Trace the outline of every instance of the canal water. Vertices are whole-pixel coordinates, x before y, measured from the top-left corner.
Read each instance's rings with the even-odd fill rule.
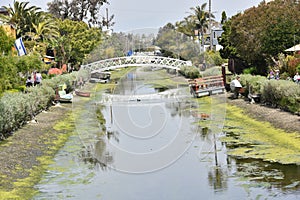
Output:
[[[77,134],[71,137],[64,147],[59,151],[49,168],[36,188],[40,193],[33,199],[90,199],[121,200],[143,199],[150,200],[165,199],[169,200],[178,199],[289,199],[300,199],[299,180],[300,169],[296,166],[285,166],[263,162],[256,160],[237,160],[226,155],[226,145],[218,139],[223,136],[222,129],[226,114],[224,109],[207,112],[208,107],[213,109],[214,105],[206,102],[197,102],[191,98],[187,87],[176,87],[166,90],[158,89],[147,83],[150,76],[146,73],[137,71],[126,75],[118,84],[114,92],[95,94],[93,99],[84,105],[80,117],[76,122],[76,128]],[[207,121],[206,126],[199,126],[199,121]],[[105,126],[101,125],[100,121],[104,122]],[[74,111],[78,105],[74,104]]]

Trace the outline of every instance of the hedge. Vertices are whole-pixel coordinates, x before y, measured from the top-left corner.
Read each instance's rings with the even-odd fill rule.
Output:
[[[69,91],[73,90],[80,75],[84,80],[87,79],[88,75],[85,71],[81,70],[82,71],[56,76],[50,79],[43,80],[42,84],[35,87],[26,88],[25,92],[5,92],[0,100],[0,141],[6,138],[23,125],[28,121],[34,118],[37,114],[51,106],[53,101],[55,97],[55,90],[57,86],[61,84],[66,83]]]
[[[194,79],[199,77],[200,75],[200,73],[197,67],[193,66],[182,66],[179,71],[180,74],[187,78]]]
[[[240,75],[241,79],[241,83],[246,89],[246,94],[249,93],[249,88],[251,91],[251,93],[261,94],[261,98],[262,102],[273,107],[277,107],[286,111],[294,113],[300,113],[300,85],[295,83],[291,81],[283,80],[269,80],[263,76],[254,76],[245,74],[247,75]]]

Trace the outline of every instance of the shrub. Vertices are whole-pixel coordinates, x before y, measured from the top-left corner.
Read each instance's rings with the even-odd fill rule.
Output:
[[[221,54],[217,51],[209,51],[204,53],[204,58],[208,67],[219,66],[220,66],[226,61],[219,55]]]
[[[186,77],[187,78],[194,79],[199,77],[200,73],[198,69],[199,68],[197,68],[194,66],[183,66],[182,68],[181,66],[179,73]]]
[[[22,126],[25,122],[31,119],[40,112],[48,107],[54,99],[55,95],[55,88],[60,84],[66,83],[70,90],[74,87],[73,83],[74,83],[79,72],[75,72],[70,74],[62,75],[57,76],[50,79],[43,80],[42,84],[35,87],[26,88],[25,93],[19,92],[5,92],[0,100],[0,140],[5,138],[11,134],[16,130]]]
[[[201,76],[203,77],[210,76],[222,75],[222,71],[221,67],[217,66],[215,67],[209,68],[204,71],[201,72]]]
[[[241,84],[246,87],[246,93],[257,93],[261,94],[261,100],[265,103],[274,107],[278,107],[284,110],[294,113],[300,113],[300,86],[291,81],[283,80],[269,80],[265,77],[261,76],[254,76],[247,74],[243,74],[245,75],[240,75],[241,79]]]
[[[292,82],[283,80],[275,81],[277,80],[269,80],[265,85],[262,94],[262,100],[267,103],[272,105],[273,106],[281,108],[281,109],[289,111],[294,113],[299,112],[300,112],[300,86]]]
[[[243,86],[247,88],[245,89],[249,92],[254,93],[259,93],[261,94],[263,90],[264,84],[269,80],[266,77],[258,75],[254,76],[253,76],[249,74],[242,74],[244,75],[240,75],[241,79],[240,81]]]

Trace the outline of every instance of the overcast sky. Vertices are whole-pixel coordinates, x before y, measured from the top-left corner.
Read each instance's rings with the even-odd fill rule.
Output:
[[[128,31],[141,28],[158,28],[163,26],[169,22],[174,23],[181,20],[188,15],[188,12],[190,12],[190,8],[206,3],[208,4],[208,0],[139,0],[109,0],[110,4],[108,7],[109,11],[109,15],[114,14],[115,16],[114,20],[115,24],[113,28],[115,32],[124,31]],[[212,11],[215,16],[217,21],[220,21],[222,11],[225,11],[229,17],[243,11],[248,8],[253,6],[257,6],[262,0],[211,0],[212,4]],[[44,10],[48,9],[47,8],[47,2],[52,2],[49,0],[26,0],[30,2],[30,5],[34,5],[40,7]],[[13,0],[1,0],[0,3],[1,6],[5,5],[6,6],[13,3]],[[102,9],[103,16],[105,16],[105,9]]]

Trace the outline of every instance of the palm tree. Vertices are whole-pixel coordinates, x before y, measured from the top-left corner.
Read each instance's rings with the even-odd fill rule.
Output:
[[[25,34],[31,38],[31,40],[32,40],[36,42],[46,42],[52,39],[60,37],[59,36],[59,32],[57,22],[50,14],[44,13],[36,13],[31,16],[31,27],[30,32],[29,32]]]
[[[9,7],[3,7],[10,13],[6,16],[2,15],[1,18],[4,22],[14,25],[17,33],[17,37],[24,37],[28,50],[40,53],[40,54],[44,54],[46,48],[49,44],[49,40],[53,40],[59,37],[59,34],[57,22],[53,17],[53,16],[47,13],[43,12],[40,8],[33,6],[28,6],[29,2],[22,2],[14,1],[13,6],[9,5]]]
[[[4,15],[0,15],[0,18],[3,22],[8,23],[14,25],[16,29],[17,37],[20,37],[30,30],[31,25],[30,20],[30,13],[34,13],[39,11],[41,9],[35,6],[28,7],[29,2],[22,2],[14,1],[14,2],[13,6],[9,5],[9,7],[4,6],[5,9],[7,10],[8,14],[7,16]]]
[[[210,18],[215,18],[215,16],[207,11],[206,10],[207,3],[205,3],[200,6],[202,7],[198,6],[190,8],[192,10],[192,14],[189,16],[194,22],[194,26],[195,30],[198,30],[202,37],[201,38],[201,45],[203,45],[204,39],[203,41],[204,37],[203,36],[206,31],[207,33],[207,30],[209,27],[210,26],[209,21]]]
[[[176,22],[175,26],[177,31],[182,33],[188,36],[190,36],[194,37],[194,33],[195,25],[193,20],[189,17],[185,17],[183,21],[177,22]]]

